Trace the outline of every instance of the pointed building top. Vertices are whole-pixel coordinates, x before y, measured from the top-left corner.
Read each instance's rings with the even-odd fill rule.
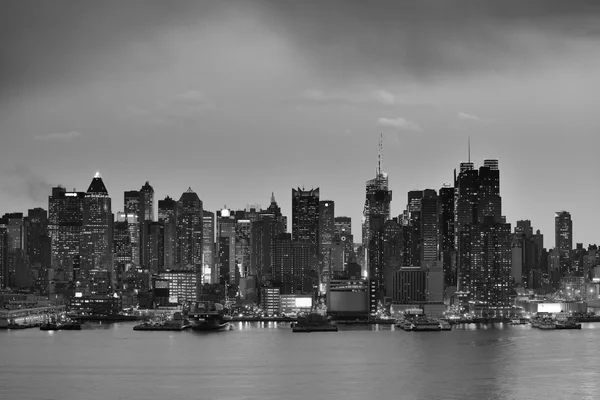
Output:
[[[276,203],[275,196],[274,197],[274,192],[272,192],[271,199],[271,204],[272,204]]]
[[[187,193],[193,193],[195,192],[191,189],[191,185],[186,192]]]
[[[108,196],[108,192],[99,173],[100,172],[97,172],[94,177],[88,188],[87,193],[90,194],[104,196]]]

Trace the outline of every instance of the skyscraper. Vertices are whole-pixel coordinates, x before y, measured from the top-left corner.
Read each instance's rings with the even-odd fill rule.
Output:
[[[317,280],[316,284],[321,281],[321,272],[318,265],[319,237],[319,188],[305,191],[299,188],[297,190],[292,188],[292,242],[303,243],[310,246],[309,269],[317,271]]]
[[[555,214],[555,247],[561,251],[566,253],[570,252],[573,248],[573,240],[572,235],[573,229],[571,215],[568,211],[560,211]]]
[[[440,238],[439,242],[440,246],[441,259],[443,267],[445,287],[456,286],[456,264],[454,218],[454,188],[448,185],[441,188],[438,195],[439,203],[439,222]]]
[[[8,280],[7,260],[8,254],[8,219],[3,217],[0,220],[0,288],[6,288],[8,284],[7,280]]]
[[[319,242],[319,188],[308,190],[299,189],[292,189],[292,241],[307,243],[313,246],[316,252]]]
[[[51,240],[48,234],[48,215],[46,210],[41,208],[35,208],[28,210],[27,222],[27,247],[28,261],[32,268],[33,276],[36,282],[36,288],[44,293],[49,283],[49,276],[51,265]]]
[[[215,213],[205,210],[203,214],[203,275],[205,279],[205,283],[218,283],[218,274],[214,266],[215,236]]]
[[[320,283],[326,285],[330,279],[331,273],[331,251],[335,230],[335,224],[334,220],[335,216],[335,204],[333,201],[325,200],[319,202],[319,244],[320,270],[322,279]]]
[[[49,224],[48,228],[51,239],[52,274],[51,279],[60,279],[73,280],[73,264],[77,256],[79,259],[80,251],[80,246],[82,238],[83,216],[83,203],[86,193],[74,191],[67,192],[65,188],[59,186],[52,189],[52,195],[49,196],[48,205],[49,212],[48,216]]]
[[[234,285],[239,274],[236,263],[236,256],[235,252],[236,248],[236,222],[235,217],[229,209],[225,208],[217,211],[217,259],[219,271],[219,283],[222,284]]]
[[[437,261],[439,258],[439,246],[438,242],[439,238],[438,215],[438,197],[435,190],[427,189],[423,191],[423,196],[421,200],[421,227],[420,231],[421,235],[421,249],[420,264],[423,264],[427,261]]]
[[[124,191],[124,206],[125,218],[128,223],[128,230],[130,234],[131,254],[131,262],[136,266],[140,266],[141,262],[141,236],[143,221],[143,213],[140,202],[141,196],[139,191]]]
[[[573,249],[573,234],[572,236],[573,229],[571,215],[568,211],[561,211],[556,213],[555,214],[555,248],[559,251],[560,259],[559,265],[560,263],[559,275],[563,276],[571,274],[571,253]]]
[[[382,136],[380,136],[378,156],[378,162],[375,178],[366,182],[366,198],[363,213],[363,248],[366,249],[366,264],[367,274],[369,281],[369,312],[373,317],[377,312],[378,302],[381,300],[385,290],[385,280],[383,260],[383,230],[384,224],[390,217],[390,205],[392,198],[392,193],[388,187],[388,176],[382,169]]]
[[[112,273],[112,233],[113,215],[111,209],[111,199],[99,173],[95,174],[83,200],[83,221],[81,251],[81,272],[84,285],[89,285],[93,270],[101,271],[104,273]],[[84,290],[88,288],[84,286]]]
[[[203,205],[197,194],[190,188],[183,193],[178,202],[177,209],[177,216],[178,244],[177,248],[178,254],[178,264],[183,268],[191,268],[202,263],[203,215]]]
[[[500,185],[499,171],[498,164],[498,160],[492,159],[484,160],[484,165],[479,168],[479,188],[478,193],[479,200],[478,211],[478,221],[483,222],[485,216],[492,216],[496,222],[501,222],[501,208]]]
[[[177,247],[178,241],[177,220],[177,202],[168,196],[164,199],[158,201],[158,220],[163,223],[164,262],[163,262],[165,269],[175,269],[178,264],[178,258]]]
[[[140,222],[150,221],[154,221],[154,190],[147,180],[142,187],[139,192],[140,198]]]
[[[479,171],[475,170],[471,162],[461,164],[460,174],[455,179],[455,243],[457,251],[458,287],[457,294],[462,305],[477,313],[498,315],[506,312],[511,288],[511,245],[510,224],[503,223],[501,215],[501,199],[499,189],[499,173],[497,160],[485,160]]]

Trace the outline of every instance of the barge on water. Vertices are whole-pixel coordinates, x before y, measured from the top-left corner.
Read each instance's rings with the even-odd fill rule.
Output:
[[[181,313],[178,312],[174,314],[173,319],[161,322],[145,322],[141,324],[134,326],[132,330],[139,331],[183,331],[188,329],[192,327],[190,321],[182,317]]]
[[[315,332],[338,332],[338,328],[336,324],[330,321],[326,316],[316,313],[312,313],[305,316],[299,317],[297,322],[292,324],[292,332],[302,332],[306,333]]]

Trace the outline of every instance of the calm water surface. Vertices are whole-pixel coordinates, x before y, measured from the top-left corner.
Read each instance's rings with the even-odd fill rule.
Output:
[[[167,399],[345,399],[600,399],[600,324],[583,324],[582,331],[543,331],[524,326],[463,327],[449,332],[405,332],[389,327],[345,327],[338,333],[292,333],[288,324],[235,323],[232,331],[216,333],[182,332],[141,332],[132,330],[133,323],[109,325],[91,325],[80,331],[43,332],[38,330],[0,331],[0,400]]]

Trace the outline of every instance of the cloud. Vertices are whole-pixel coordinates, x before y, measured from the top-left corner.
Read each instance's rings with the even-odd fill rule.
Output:
[[[593,0],[575,0],[567,2],[563,0],[460,0],[380,1],[374,2],[341,0],[292,2],[277,0],[269,0],[270,20],[275,21],[282,37],[286,38],[311,69],[332,80],[367,82],[372,79],[387,82],[394,82],[406,77],[428,82],[456,77],[472,78],[490,71],[499,72],[525,69],[532,71],[550,67],[546,63],[558,54],[580,54],[586,50],[575,44],[592,40],[600,36],[600,2]]]
[[[430,106],[433,104],[414,99],[406,95],[395,94],[385,89],[365,90],[360,90],[341,92],[331,91],[333,92],[326,92],[322,90],[310,89],[301,93],[297,96],[287,100],[293,103],[333,105],[356,106],[384,106],[388,107],[393,106]]]
[[[377,120],[378,125],[383,127],[392,128],[401,131],[410,131],[421,132],[422,128],[416,123],[401,117],[393,119],[385,118],[382,117]]]
[[[65,142],[73,140],[73,139],[81,137],[83,135],[79,132],[75,131],[68,131],[70,132],[58,133],[53,133],[45,135],[36,136],[37,141],[38,140],[47,141],[61,141]]]
[[[11,182],[3,186],[3,191],[13,197],[22,200],[24,197],[36,203],[44,202],[50,194],[53,186],[51,183],[47,182],[45,178],[33,171],[28,166],[21,164],[15,166],[6,170],[6,175]]]
[[[482,121],[482,118],[479,117],[474,115],[468,114],[463,112],[459,112],[458,115],[458,119],[461,120],[467,120]]]

